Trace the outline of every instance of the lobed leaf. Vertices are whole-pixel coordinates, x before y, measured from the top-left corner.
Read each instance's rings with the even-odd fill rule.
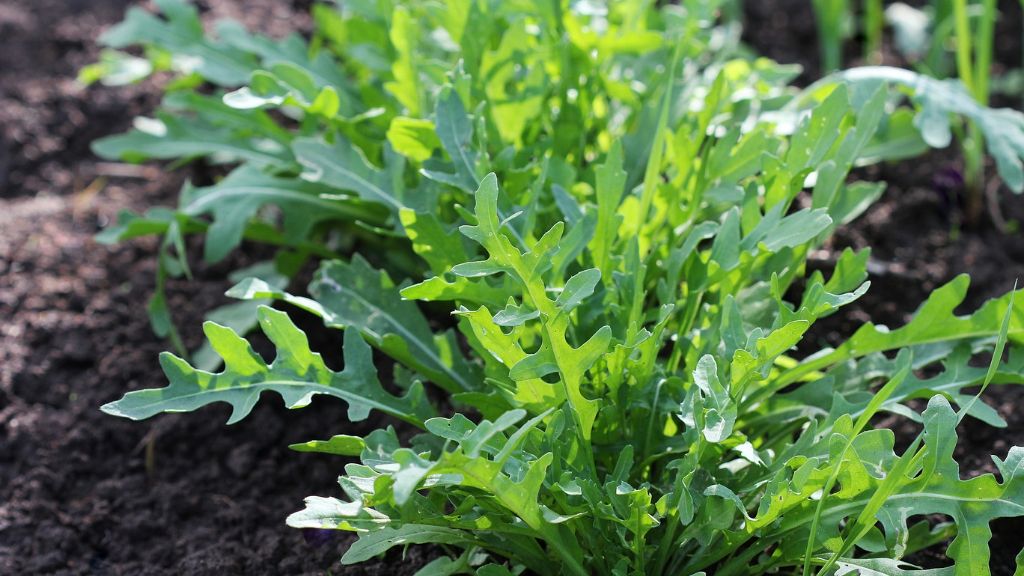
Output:
[[[426,416],[433,412],[420,387],[413,385],[403,398],[387,393],[378,381],[369,348],[356,331],[347,331],[345,339],[345,369],[338,373],[327,368],[319,354],[310,351],[306,337],[288,318],[286,314],[263,306],[258,313],[261,328],[277,348],[277,359],[268,365],[255,353],[247,342],[229,329],[210,322],[203,326],[208,339],[225,364],[224,372],[214,373],[197,370],[181,359],[169,353],[161,354],[161,364],[170,384],[164,388],[130,392],[121,399],[103,406],[103,412],[136,420],[148,418],[158,413],[192,411],[213,402],[226,402],[233,408],[228,424],[237,422],[249,414],[264,390],[279,393],[287,408],[300,408],[309,404],[314,395],[323,394],[343,399],[349,404],[348,416],[351,421],[365,420],[371,410],[377,410],[410,423],[421,425]]]

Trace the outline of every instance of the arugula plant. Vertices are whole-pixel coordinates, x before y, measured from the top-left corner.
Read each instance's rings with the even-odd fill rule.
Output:
[[[265,391],[278,394],[289,408],[302,408],[321,395],[343,399],[351,422],[379,416],[395,422],[362,437],[341,433],[292,447],[348,457],[339,497],[313,497],[287,521],[294,527],[357,531],[343,562],[358,563],[401,545],[433,543],[448,552],[420,574],[619,574],[911,574],[905,558],[921,549],[944,546],[954,565],[939,573],[988,574],[990,521],[1024,514],[1024,448],[995,459],[1001,473],[961,481],[953,456],[957,423],[964,418],[1006,426],[973,389],[1019,382],[1024,371],[1024,298],[1012,292],[967,316],[954,315],[969,286],[964,276],[933,293],[908,325],[894,330],[868,324],[833,349],[805,338],[811,325],[865,294],[869,252],[844,251],[831,271],[807,271],[806,259],[838,226],[855,218],[882,194],[883,184],[847,182],[852,166],[888,155],[890,94],[879,81],[832,82],[796,99],[783,87],[794,71],[765,62],[733,58],[721,45],[729,33],[711,26],[716,3],[654,9],[645,3],[577,4],[452,2],[436,4],[347,3],[342,11],[318,10],[319,41],[339,57],[259,39],[228,25],[206,39],[185,4],[163,0],[166,21],[138,11],[112,32],[112,44],[146,43],[151,69],[187,67],[181,82],[248,83],[218,99],[185,89],[168,97],[184,111],[161,116],[161,126],[100,142],[98,150],[122,158],[209,156],[242,164],[208,190],[186,187],[181,208],[127,219],[113,235],[168,234],[167,267],[179,266],[184,235],[203,232],[216,258],[244,237],[282,246],[286,254],[323,258],[306,295],[288,293],[279,268],[259,269],[231,290],[277,349],[269,364],[241,335],[249,328],[208,321],[203,330],[225,367],[215,373],[168,352],[159,359],[170,385],[131,393],[102,409],[133,420],[227,402],[232,424],[246,417]],[[311,312],[344,333],[343,369],[331,370],[285,312],[265,305],[273,300]],[[923,432],[899,451],[892,431],[868,426],[882,412],[919,422]],[[372,350],[393,360],[393,370],[379,374]],[[974,356],[994,352],[988,368],[978,367]],[[266,202],[280,211],[260,216]]]
[[[796,70],[762,60],[738,61],[736,25],[709,26],[718,10],[728,11],[732,3],[707,0],[676,9],[649,11],[640,3],[617,4],[608,10],[557,11],[506,3],[388,4],[354,3],[337,10],[319,4],[313,8],[318,27],[311,45],[296,35],[278,41],[250,34],[234,21],[219,22],[212,36],[205,36],[196,10],[181,0],[159,0],[165,19],[136,8],[100,40],[111,47],[98,65],[83,70],[83,80],[123,84],[160,70],[176,74],[157,118],[138,118],[133,132],[98,140],[93,149],[103,157],[131,161],[163,159],[237,165],[234,171],[206,186],[185,185],[177,209],[155,208],[142,215],[127,213],[98,239],[108,243],[154,233],[163,237],[155,292],[148,308],[154,328],[186,356],[163,291],[168,278],[191,276],[185,248],[188,235],[205,235],[204,260],[219,262],[245,241],[276,246],[274,261],[260,265],[281,287],[310,260],[344,255],[365,242],[389,242],[385,267],[413,278],[421,274],[403,238],[401,210],[429,211],[438,182],[471,194],[473,182],[465,165],[479,161],[459,151],[480,146],[488,152],[478,158],[505,180],[518,183],[531,176],[521,158],[532,157],[567,188],[575,173],[595,159],[594,147],[624,136],[630,188],[638,182],[653,140],[636,135],[655,126],[664,89],[660,69],[672,55],[668,44],[679,42],[681,100],[710,87],[714,72],[724,66],[745,95],[734,100],[746,110],[748,126],[774,114],[791,97],[785,86]],[[920,111],[897,110],[860,163],[902,158],[949,144],[948,132],[931,130],[920,139],[909,126],[944,126],[949,113],[986,117],[981,130],[1002,170],[1005,157],[1019,163],[1024,135],[1020,114],[1003,111],[994,114],[959,95],[957,86],[917,82],[919,94],[936,93]],[[255,305],[234,305],[213,311],[210,315],[245,333],[256,326]],[[434,132],[438,119],[460,114],[473,111],[482,126],[458,126],[443,135]],[[208,346],[194,353],[203,368],[216,368],[217,357]],[[458,98],[436,99],[437,92],[447,84]],[[995,150],[989,126],[1002,133],[1000,149]],[[144,59],[118,50],[142,45]],[[665,36],[669,29],[679,31],[679,40]]]
[[[652,102],[663,96],[661,77],[670,40],[690,66],[680,72],[696,91],[705,86],[704,69],[729,59],[738,44],[737,27],[711,27],[718,1],[699,2],[684,10],[649,11],[642,3],[627,3],[593,15],[561,8],[492,2],[453,2],[444,4],[359,2],[313,7],[317,28],[312,44],[295,35],[278,41],[250,34],[234,21],[219,21],[212,36],[205,36],[197,11],[182,0],[158,0],[163,18],[136,7],[100,40],[110,48],[99,65],[83,71],[82,79],[121,84],[161,70],[173,74],[162,110],[153,118],[139,118],[132,132],[99,140],[92,147],[102,157],[134,162],[156,159],[238,165],[229,175],[207,186],[184,186],[177,209],[154,209],[143,215],[127,213],[99,238],[108,243],[156,233],[165,237],[150,314],[158,333],[178,340],[162,288],[168,278],[191,275],[185,252],[187,235],[205,235],[205,261],[219,262],[245,240],[279,247],[273,263],[276,275],[289,279],[311,258],[330,258],[350,251],[362,241],[389,242],[389,266],[406,275],[421,275],[404,235],[401,211],[427,211],[457,190],[471,194],[476,184],[471,172],[481,162],[510,182],[525,183],[535,162],[568,188],[573,173],[594,160],[598,138],[603,146],[639,124],[650,125],[658,119]],[[758,96],[779,95],[790,70],[764,61],[745,73]],[[650,139],[641,139],[625,153],[630,167],[643,162]],[[236,314],[235,327],[254,326],[254,314]],[[145,59],[121,50],[141,45]],[[471,117],[478,125],[454,124]],[[447,132],[434,130],[443,121]]]

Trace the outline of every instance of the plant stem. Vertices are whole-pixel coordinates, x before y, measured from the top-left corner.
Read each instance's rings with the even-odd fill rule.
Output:
[[[821,45],[822,63],[822,72],[828,73],[838,70],[841,65],[841,56],[843,32],[842,33],[843,18],[847,13],[845,0],[814,0],[813,4],[818,26],[819,41]]]
[[[965,220],[968,226],[976,226],[982,214],[983,202],[984,172],[984,157],[980,131],[975,123],[970,122],[965,140],[961,143],[964,156],[964,178],[966,190]]]
[[[954,0],[954,7],[958,73],[961,81],[979,104],[986,106],[989,101],[991,68],[996,10],[996,0],[982,0],[982,10],[976,28],[972,29],[967,0]],[[965,182],[967,190],[965,213],[967,224],[973,226],[978,223],[983,209],[984,173],[984,150],[981,132],[973,121],[968,127],[966,139],[962,141],[965,166]]]
[[[681,57],[683,43],[680,38],[674,48],[660,110],[659,118],[653,139],[650,157],[647,164],[643,181],[639,210],[637,212],[635,227],[638,236],[648,221],[649,215],[661,176],[660,173],[662,160],[666,144],[665,137],[674,94],[675,72]]]
[[[864,28],[866,38],[865,49],[865,61],[873,64],[877,64],[881,63],[882,38],[884,21],[883,16],[883,4],[882,0],[865,0]]]
[[[967,11],[967,0],[954,0],[954,9],[956,44],[956,58],[959,77],[961,81],[972,95],[975,94],[974,85],[974,74],[973,70],[971,34],[969,18]]]
[[[995,22],[997,17],[996,0],[983,0],[983,12],[977,27],[977,41],[975,49],[975,73],[974,96],[983,107],[989,105],[991,68],[993,52]]]

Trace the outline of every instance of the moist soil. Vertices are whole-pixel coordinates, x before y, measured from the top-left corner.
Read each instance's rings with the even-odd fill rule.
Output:
[[[124,0],[3,0],[0,9],[0,257],[0,574],[194,575],[325,574],[410,574],[425,563],[429,552],[419,548],[359,567],[344,567],[338,562],[351,537],[342,533],[303,532],[285,527],[284,520],[309,494],[337,495],[340,461],[328,457],[294,453],[286,445],[340,432],[345,410],[329,401],[291,412],[272,400],[261,403],[247,420],[227,428],[225,406],[136,423],[103,415],[97,408],[127,390],[164,385],[156,357],[168,345],[151,332],[144,308],[154,286],[155,241],[143,240],[110,247],[94,243],[93,236],[125,209],[142,210],[155,205],[172,205],[187,174],[164,172],[158,165],[128,169],[96,160],[88,149],[94,138],[128,129],[133,116],[150,112],[159,101],[159,79],[128,88],[81,87],[73,81],[78,68],[97,59],[96,36],[121,18],[130,3]],[[260,258],[258,251],[246,262],[237,260],[215,268],[198,268],[195,281],[170,283],[170,305],[190,349],[200,344],[202,312],[224,303],[229,271]],[[267,0],[202,3],[206,21],[229,16],[277,37],[309,26],[308,7]],[[316,346],[340,351],[340,339],[321,330]]]
[[[76,71],[99,56],[94,38],[123,15],[129,0],[3,0],[0,4],[0,420],[0,574],[411,574],[435,553],[420,547],[352,568],[338,562],[350,539],[346,534],[292,531],[282,522],[309,494],[336,495],[340,460],[288,451],[287,444],[347,431],[366,432],[378,423],[345,424],[343,406],[320,401],[301,411],[290,411],[268,398],[244,422],[226,428],[228,408],[221,406],[134,423],[102,415],[97,408],[128,390],[165,384],[155,358],[168,345],[151,332],[143,307],[153,289],[155,242],[149,238],[113,246],[97,245],[91,238],[125,209],[142,210],[155,205],[172,205],[189,169],[170,174],[157,166],[126,168],[96,160],[87,147],[94,138],[127,129],[133,116],[150,112],[159,101],[159,78],[126,88],[82,87],[73,81]],[[1024,235],[1002,233],[990,222],[951,235],[958,213],[957,154],[943,151],[914,162],[865,170],[859,177],[890,181],[888,194],[855,224],[845,228],[814,258],[824,270],[842,247],[872,245],[872,290],[844,314],[824,325],[810,337],[833,345],[867,319],[898,327],[934,287],[965,271],[974,278],[964,311],[1008,290],[1024,272]],[[761,54],[806,66],[805,79],[816,76],[814,26],[808,0],[762,0],[747,2],[748,40]],[[188,347],[199,345],[202,312],[224,303],[228,272],[265,256],[249,249],[246,258],[195,270],[195,280],[169,283],[170,306]],[[958,453],[964,477],[993,470],[988,454],[1004,454],[1010,445],[1024,445],[1024,413],[1012,410],[1024,399],[1018,387],[987,391],[986,397],[1010,423],[1004,431],[964,424]],[[199,3],[207,22],[230,16],[274,37],[309,29],[308,2],[212,0]],[[994,523],[993,567],[997,574],[1010,574],[1024,524],[1010,521]],[[1004,26],[1016,32],[1016,45],[999,49],[999,63],[1020,67],[1020,11],[1012,1]],[[307,317],[299,320],[330,361],[340,356],[340,340]],[[1024,198],[1001,191],[998,197],[1003,220],[1024,222]],[[941,557],[918,558],[922,564],[941,564]]]

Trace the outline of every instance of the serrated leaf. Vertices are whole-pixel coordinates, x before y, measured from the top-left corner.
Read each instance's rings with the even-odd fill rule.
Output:
[[[999,334],[1004,318],[1009,314],[1007,329],[1008,341],[1017,344],[1024,343],[1024,297],[1019,297],[1019,292],[988,301],[979,310],[968,316],[955,316],[954,311],[964,299],[971,279],[964,273],[933,292],[907,325],[895,330],[876,326],[871,323],[866,324],[838,348],[811,359],[790,371],[780,380],[783,384],[797,381],[808,372],[831,365],[846,358],[863,356],[877,352],[918,345],[993,337]],[[1010,310],[1011,299],[1014,306]]]
[[[471,193],[477,189],[479,180],[476,171],[476,151],[472,144],[473,128],[462,101],[457,92],[452,89],[445,89],[438,98],[435,110],[435,122],[437,135],[443,147],[450,157],[455,169],[450,183]]]
[[[1024,516],[1024,449],[1017,447],[1011,448],[1005,461],[994,459],[1002,477],[1000,484],[991,473],[966,480],[960,480],[959,466],[953,458],[953,451],[956,445],[956,414],[943,396],[933,396],[924,414],[926,451],[921,473],[886,501],[882,509],[899,510],[908,515],[941,513],[952,517],[957,523],[957,535],[949,545],[946,554],[955,561],[954,575],[985,575],[990,573],[988,541],[991,537],[990,522],[997,518]]]
[[[102,406],[103,412],[136,420],[147,418],[162,412],[192,411],[213,402],[225,402],[233,406],[228,424],[241,420],[252,410],[264,390],[279,393],[288,408],[300,408],[308,405],[314,395],[323,394],[341,398],[349,404],[348,416],[351,421],[364,420],[372,409],[418,425],[432,412],[420,387],[414,386],[401,398],[386,393],[377,379],[369,347],[355,331],[347,331],[345,339],[345,369],[339,373],[327,368],[319,354],[310,352],[305,334],[295,327],[286,314],[267,307],[261,307],[258,313],[261,327],[277,348],[278,356],[269,366],[252,349],[249,343],[230,330],[209,322],[204,327],[213,349],[224,359],[225,371],[216,374],[195,369],[178,357],[165,352],[161,357],[161,364],[170,383],[166,388],[129,392],[122,399]]]

